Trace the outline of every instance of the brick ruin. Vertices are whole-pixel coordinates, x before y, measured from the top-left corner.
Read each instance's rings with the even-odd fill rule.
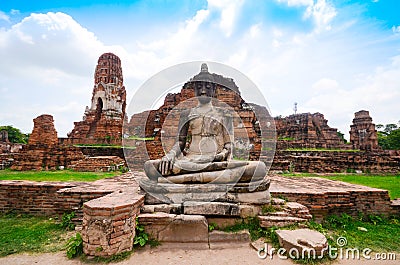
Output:
[[[355,117],[353,120],[353,124],[349,127],[351,128],[350,133],[350,141],[354,149],[369,150],[379,150],[380,148],[378,144],[377,133],[374,122],[372,124],[372,119],[369,114],[369,112],[365,110],[362,110],[355,113]]]
[[[337,128],[331,128],[328,124],[328,122],[321,113],[302,113],[300,114],[294,114],[287,117],[276,117],[275,121],[278,138],[278,149],[293,148],[334,148],[349,149],[345,145],[344,141],[338,136]]]
[[[59,145],[58,140],[57,133],[54,126],[54,121],[52,115],[44,114],[33,119],[34,127],[31,135],[29,139],[28,144],[23,146],[22,150],[18,153],[14,154],[15,161],[11,167],[11,169],[18,170],[53,170],[62,168],[66,168],[74,161],[79,160],[84,158],[84,156],[80,150],[76,147]]]
[[[99,57],[94,76],[94,86],[92,94],[91,104],[90,109],[87,105],[82,121],[74,122],[74,129],[68,135],[69,142],[73,144],[114,144],[121,145],[122,133],[122,126],[125,118],[126,98],[126,92],[123,81],[121,62],[120,58],[112,53],[104,53]]]

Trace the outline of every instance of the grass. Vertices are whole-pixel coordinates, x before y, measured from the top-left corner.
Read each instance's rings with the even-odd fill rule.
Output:
[[[395,218],[386,218],[374,215],[364,216],[361,215],[357,218],[353,218],[345,213],[340,216],[330,216],[325,219],[321,226],[328,231],[327,233],[335,242],[338,237],[345,237],[347,241],[347,245],[345,247],[362,249],[369,248],[374,252],[380,252],[389,251],[400,252],[400,237],[398,236],[400,233],[400,220]],[[366,228],[361,230],[360,228]]]
[[[341,181],[349,183],[362,185],[370,187],[388,190],[390,198],[393,199],[400,198],[400,175],[386,175],[364,174],[346,174],[342,173],[326,174],[300,173],[288,173],[290,174],[283,174],[287,176],[305,177],[309,177],[311,176],[316,177],[320,177],[332,180]]]
[[[349,174],[337,174],[339,175],[320,176],[331,180],[335,180],[342,181],[354,184],[358,184],[375,188],[383,189],[389,191],[390,199],[400,198],[400,175],[371,175]]]
[[[63,250],[67,241],[67,234],[65,230],[51,218],[41,217],[36,217],[21,215],[0,215],[0,256],[5,256],[16,253],[27,252],[53,252]]]
[[[42,181],[95,181],[101,179],[116,176],[122,173],[118,171],[110,172],[78,172],[69,170],[51,171],[15,171],[7,169],[8,170],[0,170],[0,180],[19,180]]]

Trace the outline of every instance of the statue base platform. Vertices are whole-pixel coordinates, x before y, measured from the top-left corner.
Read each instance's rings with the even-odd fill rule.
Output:
[[[182,204],[188,202],[219,202],[234,203],[258,205],[270,204],[270,195],[269,191],[270,181],[267,177],[262,180],[249,183],[239,183],[217,184],[208,183],[204,184],[188,184],[158,183],[147,179],[141,179],[139,182],[141,189],[145,191],[145,204]]]

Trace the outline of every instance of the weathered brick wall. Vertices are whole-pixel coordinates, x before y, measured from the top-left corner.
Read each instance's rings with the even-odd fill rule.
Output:
[[[78,185],[82,185],[85,183],[53,182],[16,181],[8,181],[4,180],[0,182],[0,212],[6,212],[15,211],[21,213],[36,215],[46,215],[44,216],[60,215],[66,212],[74,211],[77,214],[78,218],[82,216],[82,206],[84,202],[103,196],[110,192],[94,192],[90,191],[86,192],[63,192],[62,189],[70,188]]]
[[[80,160],[84,158],[84,156],[81,151],[77,147],[69,146],[51,145],[51,146],[39,144],[33,145],[25,145],[19,153],[14,154],[14,161],[11,169],[16,170],[57,170],[61,166],[68,168],[72,162]]]
[[[372,214],[381,214],[386,215],[399,214],[391,205],[390,199],[387,191],[355,191],[341,192],[324,191],[319,194],[313,193],[296,193],[295,191],[291,192],[275,192],[271,191],[271,196],[276,197],[283,196],[289,200],[287,201],[294,201],[307,206],[310,212],[316,220],[321,220],[325,217],[332,214],[339,215],[346,213],[356,218],[360,212],[365,215]]]
[[[400,172],[400,152],[389,151],[371,152],[366,152],[362,151],[358,152],[344,152],[336,151],[332,152],[316,151],[280,151],[278,150],[275,155],[271,170],[278,170],[300,172],[310,172],[324,173],[345,172],[348,170],[360,170],[366,173],[380,173],[384,172],[391,173],[396,173]]]

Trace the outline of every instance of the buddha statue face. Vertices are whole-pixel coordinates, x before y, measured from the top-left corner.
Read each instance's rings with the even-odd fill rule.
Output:
[[[200,104],[206,104],[210,102],[211,100],[215,95],[215,84],[211,82],[207,81],[196,81],[194,84],[194,89],[195,95],[198,99]]]

